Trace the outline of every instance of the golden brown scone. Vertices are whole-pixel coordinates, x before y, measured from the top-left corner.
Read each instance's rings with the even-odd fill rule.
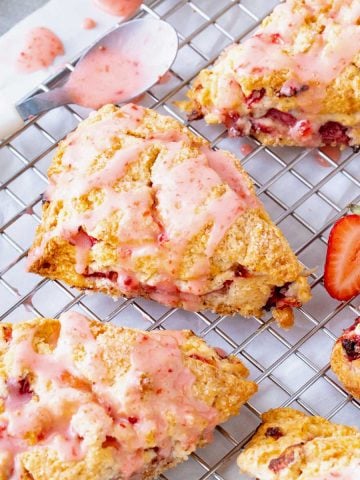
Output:
[[[236,357],[224,357],[189,331],[162,331],[144,332],[89,320],[76,312],[67,312],[58,319],[39,319],[13,325],[0,323],[0,479],[33,480],[109,480],[152,479],[168,468],[186,459],[191,452],[210,441],[214,427],[237,413],[242,404],[257,390],[256,384],[247,380],[248,371]]]
[[[265,19],[254,35],[240,44],[234,44],[226,49],[212,68],[201,71],[188,94],[190,101],[180,102],[180,106],[188,112],[190,120],[204,117],[207,123],[225,123],[231,136],[252,135],[267,145],[309,146],[338,145],[342,147],[349,145],[357,149],[360,144],[360,37],[359,0],[288,0],[276,7],[271,15]]]
[[[234,156],[227,152],[210,150],[208,142],[196,136],[174,119],[132,104],[120,108],[108,105],[93,114],[62,142],[48,172],[50,185],[45,197],[42,221],[29,254],[28,265],[30,271],[55,279],[62,280],[78,288],[105,292],[115,297],[122,295],[127,297],[142,296],[156,300],[166,305],[193,310],[209,309],[222,314],[262,315],[263,309],[276,308],[274,315],[280,324],[286,327],[292,324],[292,306],[299,306],[310,299],[310,289],[301,266],[281,232],[273,223],[257,198],[251,181]]]
[[[241,470],[261,480],[360,480],[360,432],[355,428],[332,423],[321,417],[312,417],[291,408],[277,408],[262,415],[263,422],[256,433],[238,459],[238,464]]]
[[[339,337],[333,348],[331,359],[331,367],[334,372],[339,378],[344,385],[345,389],[356,398],[360,399],[360,316],[352,326],[345,330],[342,336]]]

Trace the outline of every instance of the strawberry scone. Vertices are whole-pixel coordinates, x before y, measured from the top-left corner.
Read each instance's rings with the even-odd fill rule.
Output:
[[[109,480],[152,479],[167,469],[186,459],[191,452],[210,441],[215,426],[237,413],[240,407],[257,389],[254,383],[246,380],[248,370],[234,357],[225,358],[189,331],[164,331],[144,332],[89,320],[76,312],[67,312],[58,319],[41,319],[15,324],[0,324],[0,478],[18,480]]]
[[[349,145],[358,150],[360,143],[360,2],[356,0],[288,0],[276,7],[271,15],[265,19],[254,35],[240,44],[234,44],[226,49],[212,68],[201,71],[188,94],[190,101],[180,103],[189,114],[190,120],[204,117],[207,123],[224,123],[228,129],[230,136],[252,135],[265,144],[312,147],[328,145],[344,147]]]
[[[211,150],[208,142],[196,136],[174,119],[132,104],[120,108],[109,105],[95,112],[61,143],[48,172],[50,184],[44,198],[43,218],[28,258],[29,270],[54,279],[59,279],[79,288],[99,291],[115,296],[145,296],[167,305],[192,310],[210,309],[223,314],[261,315],[264,309],[274,309],[273,315],[284,327],[292,324],[292,306],[299,306],[310,298],[309,287],[303,269],[281,232],[272,222],[256,195],[251,181],[234,156],[227,152]]]
[[[331,368],[343,384],[346,390],[356,398],[360,399],[360,316],[354,323],[354,324],[344,331],[335,344],[332,352],[331,361]]]
[[[321,417],[310,417],[299,411],[289,408],[280,408],[269,411],[262,416],[263,423],[238,459],[239,468],[258,480],[356,480],[360,479],[360,432],[355,428],[332,423]]]

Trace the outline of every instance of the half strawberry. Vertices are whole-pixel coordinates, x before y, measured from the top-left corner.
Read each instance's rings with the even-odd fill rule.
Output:
[[[355,212],[338,220],[334,225],[330,233],[327,253],[325,265],[324,280],[325,288],[332,297],[339,300],[348,300],[360,293],[360,207],[353,207],[352,211]]]

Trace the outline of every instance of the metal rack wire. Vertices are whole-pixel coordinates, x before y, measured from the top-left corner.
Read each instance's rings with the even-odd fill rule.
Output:
[[[17,321],[38,316],[56,316],[71,307],[99,320],[151,330],[157,328],[190,328],[209,342],[239,356],[250,369],[251,375],[259,384],[259,392],[242,410],[240,415],[217,429],[213,444],[196,452],[189,460],[161,478],[198,480],[239,478],[234,458],[258,425],[261,412],[276,406],[293,406],[313,414],[320,414],[337,421],[360,426],[360,404],[343,390],[329,369],[329,356],[334,339],[359,313],[359,297],[344,303],[336,302],[328,297],[322,285],[322,268],[330,225],[346,211],[346,204],[360,201],[360,157],[349,150],[343,151],[338,162],[324,153],[315,150],[267,148],[252,139],[228,139],[223,128],[206,126],[202,120],[187,124],[191,130],[211,141],[213,146],[229,149],[235,152],[252,177],[259,195],[269,212],[285,233],[300,259],[308,267],[319,266],[311,276],[313,300],[298,311],[296,326],[289,332],[282,331],[274,323],[271,317],[246,319],[217,316],[206,312],[192,313],[166,308],[144,299],[119,300],[115,302],[101,295],[85,295],[57,281],[51,281],[24,272],[25,257],[41,215],[41,194],[46,187],[46,170],[57,144],[88,113],[84,108],[66,106],[36,118],[0,146],[0,305],[0,320]],[[166,20],[176,27],[180,40],[180,50],[169,81],[154,87],[142,99],[140,103],[187,122],[174,105],[173,101],[182,98],[189,83],[199,70],[211,64],[226,45],[245,38],[278,1],[274,0],[222,0],[149,0],[138,16],[149,15]],[[39,86],[39,90],[47,90],[63,80],[73,68],[73,63],[68,63],[62,71]],[[247,144],[247,155],[241,154],[243,143]]]

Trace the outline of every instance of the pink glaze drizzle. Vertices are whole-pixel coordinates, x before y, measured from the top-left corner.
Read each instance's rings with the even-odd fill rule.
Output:
[[[62,160],[64,171],[51,177],[47,196],[50,201],[67,201],[87,194],[95,188],[100,189],[104,200],[91,210],[81,213],[71,208],[71,215],[65,220],[59,220],[56,228],[45,235],[42,245],[31,251],[29,258],[30,263],[40,256],[48,240],[56,235],[66,239],[76,247],[76,269],[78,273],[91,274],[93,270],[88,258],[92,245],[89,235],[101,242],[101,222],[114,215],[119,224],[117,234],[120,244],[118,262],[109,269],[115,272],[119,289],[129,295],[136,295],[143,289],[154,299],[173,306],[179,299],[190,309],[197,310],[199,303],[198,296],[208,293],[207,279],[210,271],[210,258],[235,220],[248,209],[259,207],[258,201],[232,160],[225,153],[202,146],[201,152],[197,157],[178,162],[176,158],[183,147],[189,143],[188,138],[177,131],[153,134],[146,138],[138,138],[116,152],[103,168],[88,174],[89,167],[96,156],[112,147],[112,139],[120,130],[134,129],[141,120],[145,110],[140,106],[128,105],[122,108],[122,116],[118,115],[90,125],[73,133],[65,141],[66,147]],[[143,151],[157,146],[163,147],[152,168],[152,188],[143,183],[134,184],[129,188],[114,191],[113,185],[125,175],[128,167],[138,160]],[[188,282],[177,281],[177,269],[182,260],[183,253],[191,239],[206,228],[207,232],[204,254],[196,256],[193,266],[188,268]],[[144,256],[152,256],[157,263],[157,274],[145,281],[135,265]],[[88,233],[88,240],[79,234],[79,228]],[[103,281],[112,281],[106,277]]]
[[[215,409],[196,399],[192,390],[195,379],[190,370],[184,366],[183,356],[179,346],[185,340],[182,332],[165,332],[139,333],[136,342],[130,349],[130,369],[116,376],[113,383],[106,381],[107,369],[102,358],[105,346],[93,337],[87,319],[76,312],[67,312],[60,317],[60,334],[52,354],[39,354],[34,351],[32,341],[37,329],[24,333],[15,327],[9,349],[5,356],[10,362],[10,372],[13,384],[25,369],[31,373],[31,388],[36,400],[27,397],[25,401],[5,398],[5,411],[0,414],[0,451],[8,454],[7,463],[0,466],[0,473],[14,480],[20,477],[21,468],[20,464],[21,454],[39,448],[55,450],[62,461],[82,460],[90,447],[100,447],[107,444],[107,439],[112,439],[111,443],[118,466],[117,474],[126,479],[141,473],[144,467],[144,452],[155,447],[154,456],[171,456],[175,443],[188,452],[192,451],[200,438],[210,439],[211,433],[218,421],[218,414]],[[36,447],[31,446],[23,437],[31,431],[38,439]],[[74,354],[80,348],[83,354],[75,360]],[[169,433],[169,418],[176,420],[171,425],[171,437]]]
[[[139,8],[142,3],[142,0],[94,0],[95,5],[96,5],[103,10],[111,15],[127,17],[133,15]]]
[[[48,67],[53,63],[56,56],[64,54],[64,48],[60,39],[50,29],[43,27],[37,27],[28,32],[26,38],[26,42],[16,61],[16,66],[19,71],[23,73],[30,73]]]
[[[307,1],[298,9],[294,10],[295,0],[289,0],[276,7],[272,15],[272,22],[259,28],[256,35],[245,42],[241,49],[235,46],[237,70],[238,75],[257,74],[263,75],[270,71],[286,69],[293,80],[310,81],[317,81],[328,83],[338,76],[359,51],[360,37],[360,27],[357,22],[360,16],[360,3],[350,0],[336,0],[329,4],[331,9],[326,15],[326,21],[323,32],[314,34],[314,41],[308,50],[290,55],[286,53],[287,46],[292,44],[294,34],[298,32],[303,25],[305,14],[310,16],[320,14],[316,7],[321,5],[325,2],[314,2]],[[336,41],[332,40],[334,29],[337,34]]]
[[[97,25],[97,22],[93,19],[88,17],[84,19],[82,24],[82,28],[86,30],[94,29]]]

